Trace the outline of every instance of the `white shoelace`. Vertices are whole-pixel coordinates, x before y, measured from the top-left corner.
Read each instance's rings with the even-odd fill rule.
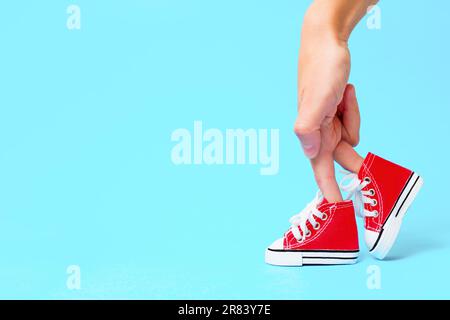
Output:
[[[324,199],[320,191],[318,191],[315,198],[299,213],[290,218],[291,227],[290,229],[297,241],[302,241],[311,235],[311,231],[307,227],[308,220],[315,230],[319,229],[320,223],[316,221],[315,216],[322,220],[327,220],[327,215],[321,212],[317,209],[317,205]]]
[[[356,214],[361,217],[376,217],[379,213],[376,211],[371,211],[364,208],[364,204],[369,204],[372,206],[376,206],[376,200],[370,197],[375,195],[374,189],[367,190],[363,190],[370,182],[371,184],[370,178],[365,178],[362,182],[358,177],[358,175],[347,171],[342,171],[345,175],[343,179],[341,180],[340,185],[341,190],[348,193],[346,200],[350,200],[354,195],[354,202]],[[349,182],[345,184],[348,180]]]

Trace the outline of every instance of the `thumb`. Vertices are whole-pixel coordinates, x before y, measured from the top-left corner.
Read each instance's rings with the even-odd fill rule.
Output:
[[[298,116],[294,127],[294,131],[301,143],[304,152],[307,157],[311,159],[315,158],[318,154],[320,150],[321,142],[321,134],[320,129],[323,121],[323,117],[322,113],[317,110],[310,108],[302,106],[299,110]]]

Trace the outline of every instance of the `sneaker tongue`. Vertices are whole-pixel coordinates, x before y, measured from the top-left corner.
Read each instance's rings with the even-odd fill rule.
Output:
[[[323,198],[322,201],[317,204],[317,208],[318,208],[326,204],[329,204],[329,201],[327,199]]]

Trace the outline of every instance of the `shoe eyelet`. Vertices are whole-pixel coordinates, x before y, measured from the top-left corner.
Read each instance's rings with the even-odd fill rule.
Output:
[[[314,226],[313,227],[314,230],[318,230],[320,227],[321,226],[320,223],[318,223]]]
[[[305,238],[312,236],[310,235],[312,234],[310,230],[308,230],[305,235]]]
[[[372,203],[370,205],[373,207],[375,207],[378,203],[376,199],[373,199]]]
[[[369,192],[371,196],[375,196],[375,190],[374,189],[370,189]]]
[[[365,177],[363,180],[369,184],[370,182],[371,184],[371,180],[370,177]]]
[[[379,212],[376,210],[374,211],[373,212],[374,216],[372,217],[376,217],[375,218],[379,216]]]
[[[323,215],[320,219],[323,221],[327,220],[328,216],[326,213],[323,213]]]

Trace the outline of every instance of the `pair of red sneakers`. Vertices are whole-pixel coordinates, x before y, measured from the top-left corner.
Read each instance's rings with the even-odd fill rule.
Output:
[[[265,261],[270,264],[284,266],[293,266],[331,264],[351,264],[357,261],[359,250],[357,227],[355,217],[355,212],[365,218],[365,241],[372,255],[379,259],[385,258],[396,240],[404,215],[419,191],[423,183],[422,178],[412,171],[395,164],[373,154],[368,153],[358,175],[350,173],[346,176],[341,184],[341,189],[349,195],[346,201],[335,203],[329,203],[319,192],[314,200],[301,212],[291,218],[291,228],[285,233],[283,238],[277,240],[266,250]]]

